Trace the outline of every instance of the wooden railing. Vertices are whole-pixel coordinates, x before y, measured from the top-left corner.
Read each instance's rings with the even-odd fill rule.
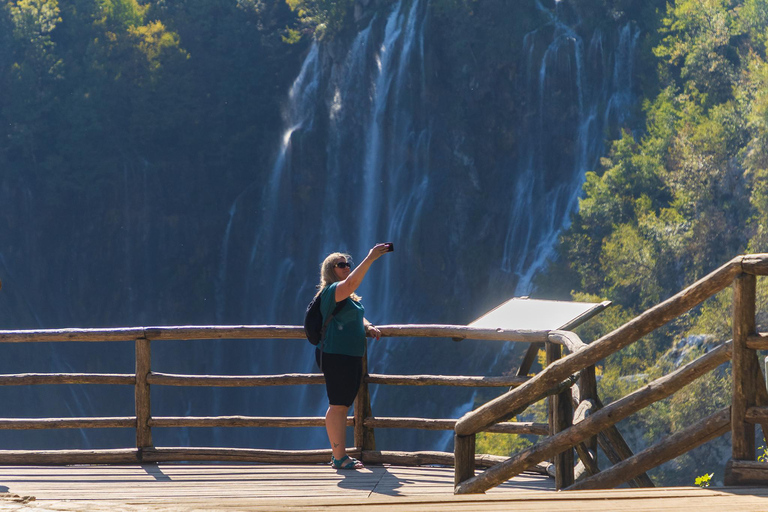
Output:
[[[729,431],[732,435],[732,457],[726,466],[725,483],[729,485],[768,483],[768,464],[757,462],[755,450],[755,423],[762,423],[764,433],[768,431],[768,395],[755,350],[768,349],[768,335],[756,333],[756,275],[768,275],[768,253],[737,257],[679,293],[590,344],[584,344],[572,333],[549,332],[547,343],[547,367],[528,381],[470,412],[457,421],[455,429],[455,492],[459,494],[484,492],[544,460],[555,459],[557,488],[566,489],[609,488],[635,480],[649,470]],[[605,406],[598,401],[589,373],[595,363],[633,343],[731,285],[733,289],[733,339],[678,369]],[[732,361],[732,405],[694,424],[635,455],[628,451],[615,457],[610,468],[599,471],[594,454],[594,436],[604,436],[622,419],[672,394],[691,382],[729,360]],[[550,404],[551,435],[540,442],[475,476],[474,463],[475,434],[488,428],[501,419],[511,417],[540,399],[541,395],[574,375],[579,373],[582,387],[581,394],[562,392],[552,397]],[[574,483],[573,449],[578,452],[589,476]],[[572,415],[570,407],[575,400],[584,411],[590,410],[592,414]],[[557,343],[565,346],[571,354],[560,359]]]
[[[186,427],[324,427],[324,417],[259,417],[245,416],[185,417],[156,416],[151,409],[151,388],[158,386],[204,386],[237,387],[300,385],[318,385],[324,382],[322,374],[242,375],[183,375],[152,371],[152,344],[170,340],[251,339],[255,343],[268,339],[287,339],[307,344],[302,326],[176,326],[111,329],[73,329],[0,331],[0,343],[77,342],[135,341],[135,374],[68,373],[0,375],[0,385],[80,384],[133,386],[135,391],[135,417],[48,418],[0,418],[0,429],[123,428],[133,428],[136,432],[136,447],[99,450],[0,450],[0,464],[50,464],[150,462],[203,460],[296,463],[328,462],[331,455],[330,449],[308,450],[277,450],[199,447],[156,447],[152,438],[152,428]],[[354,416],[348,418],[347,424],[354,427],[354,446],[349,452],[371,463],[424,464],[453,464],[453,454],[432,451],[412,452],[377,451],[375,447],[375,428],[407,428],[451,431],[455,428],[456,419],[398,418],[374,417],[371,407],[368,385],[492,387],[515,387],[527,382],[528,377],[508,376],[372,375],[366,373],[354,407]],[[508,342],[541,343],[547,339],[548,331],[497,330],[445,325],[386,325],[379,328],[386,337],[432,338],[475,339]],[[498,422],[483,430],[502,433],[548,435],[548,425],[529,422]],[[499,462],[502,458],[481,454],[476,457],[476,464],[486,467]]]
[[[637,487],[654,485],[644,472],[727,432],[732,432],[732,457],[726,468],[726,484],[768,483],[768,465],[755,461],[755,424],[763,424],[768,432],[768,395],[755,352],[768,348],[768,334],[756,333],[756,275],[768,275],[768,253],[738,257],[689,287],[608,334],[587,345],[570,331],[494,330],[442,325],[380,325],[383,337],[439,338],[495,340],[546,346],[547,366],[534,377],[527,376],[531,359],[527,356],[514,376],[379,375],[365,373],[349,425],[354,427],[354,445],[349,452],[369,463],[417,464],[455,464],[455,493],[480,493],[548,459],[554,462],[556,485],[562,489],[586,489],[612,487],[626,482]],[[81,384],[131,385],[135,391],[135,416],[96,418],[0,418],[0,429],[97,428],[133,428],[136,432],[136,446],[109,450],[0,450],[0,464],[46,464],[115,463],[213,460],[294,463],[328,462],[331,450],[279,450],[197,447],[158,447],[152,442],[153,427],[321,427],[324,417],[255,417],[249,416],[183,417],[156,416],[151,409],[152,386],[214,386],[237,387],[322,384],[321,374],[245,375],[179,375],[152,371],[152,344],[168,340],[230,339],[282,339],[305,340],[301,326],[184,326],[113,329],[69,329],[22,331],[0,331],[0,343],[135,341],[136,369],[134,374],[69,373],[0,375],[0,385]],[[595,364],[733,285],[733,339],[691,362],[605,406],[598,397],[595,375]],[[668,396],[727,361],[732,361],[733,389],[732,405],[686,428],[635,455],[615,427],[618,421]],[[458,419],[386,418],[373,416],[369,385],[431,385],[475,387],[510,387],[509,391]],[[454,431],[455,453],[377,451],[374,430],[382,428],[410,428]],[[544,436],[539,443],[509,458],[475,453],[475,435],[484,431]],[[509,421],[533,403],[549,398],[548,425]],[[601,471],[597,462],[597,449],[604,451],[613,466]],[[576,480],[574,470],[575,450],[586,477]],[[475,476],[475,467],[489,468]],[[563,346],[569,354],[561,355]]]

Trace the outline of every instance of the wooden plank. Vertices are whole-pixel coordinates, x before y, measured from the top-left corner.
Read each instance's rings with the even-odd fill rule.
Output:
[[[585,348],[560,360],[547,368],[524,384],[464,415],[457,424],[455,432],[459,435],[474,434],[483,428],[506,416],[509,412],[530,404],[532,399],[576,372],[593,364],[638,340],[647,334],[694,307],[726,287],[741,273],[741,257],[737,257],[672,297],[645,312],[634,319],[589,345]]]
[[[730,343],[726,343],[693,361],[602,408],[567,430],[546,439],[512,457],[503,463],[489,469],[477,476],[456,486],[455,492],[459,494],[482,492],[518,474],[527,468],[558,453],[568,446],[572,446],[601,431],[654,402],[665,398],[707,372],[715,368],[730,358]]]
[[[755,332],[755,315],[756,277],[751,274],[743,274],[734,279],[733,290],[733,346],[732,369],[732,413],[731,417],[732,447],[732,458],[739,460],[755,460],[755,426],[745,421],[746,412],[748,408],[754,406],[756,401],[756,380],[758,371],[754,352],[746,347],[747,337]]]
[[[584,479],[570,486],[567,490],[604,489],[616,487],[645,472],[661,464],[677,457],[727,432],[730,428],[730,408],[725,408],[712,415],[668,437],[637,454],[630,457],[599,473]]]

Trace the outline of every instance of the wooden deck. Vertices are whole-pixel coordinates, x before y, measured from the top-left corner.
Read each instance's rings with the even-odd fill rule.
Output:
[[[513,510],[517,512],[555,510],[584,511],[630,510],[634,512],[645,510],[747,511],[768,511],[768,488],[738,488],[700,489],[696,487],[563,492],[554,492],[552,480],[541,475],[525,473],[483,495],[453,496],[453,469],[441,467],[372,466],[360,471],[335,471],[326,466],[218,464],[160,464],[156,465],[43,467],[11,466],[0,467],[0,510],[92,511],[178,511],[247,510],[266,511],[349,510],[353,507],[386,511],[437,510],[456,512],[467,510]]]

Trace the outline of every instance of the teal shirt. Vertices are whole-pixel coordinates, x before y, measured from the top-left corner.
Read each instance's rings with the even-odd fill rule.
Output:
[[[365,352],[366,342],[364,323],[364,308],[362,304],[351,299],[347,299],[347,304],[333,317],[326,330],[326,335],[323,343],[323,352],[356,356],[363,356]],[[330,316],[336,306],[335,295],[335,290],[338,283],[333,283],[321,291],[321,311],[323,318],[323,323]]]

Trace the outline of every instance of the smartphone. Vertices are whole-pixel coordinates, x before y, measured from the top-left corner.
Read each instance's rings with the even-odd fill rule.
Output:
[[[394,250],[394,244],[390,242],[389,243],[385,243],[385,244],[387,248],[387,252],[393,252]]]

